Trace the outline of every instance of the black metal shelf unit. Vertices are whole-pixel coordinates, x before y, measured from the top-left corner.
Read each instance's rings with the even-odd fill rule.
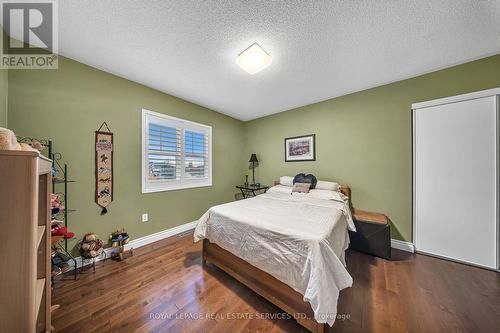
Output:
[[[68,213],[76,211],[68,208],[68,183],[76,182],[68,179],[68,168],[67,163],[61,164],[63,154],[53,151],[53,144],[52,140],[31,138],[29,137],[18,137],[18,142],[30,144],[35,141],[39,142],[44,148],[41,152],[42,153],[46,151],[46,156],[52,160],[53,171],[54,169],[56,174],[52,176],[52,192],[59,195],[64,206],[64,209],[59,213],[54,215],[61,216],[63,217],[64,225],[68,229]],[[74,279],[77,280],[77,262],[73,255],[68,250],[68,240],[64,239],[63,246],[60,242],[54,245],[64,252],[72,261],[74,265]],[[63,192],[56,192],[56,185],[63,184]],[[62,174],[62,177],[57,177],[57,174]]]
[[[52,142],[53,141],[49,140],[49,144],[50,150],[52,154],[53,167],[56,173],[52,179],[52,183],[53,193],[57,194],[62,198],[61,202],[64,206],[63,215],[64,226],[68,229],[68,213],[76,211],[72,209],[69,209],[68,202],[68,183],[72,183],[76,181],[69,180],[68,168],[67,163],[61,164],[62,158],[62,153],[54,153],[52,150]],[[73,256],[68,249],[68,241],[65,237],[64,242],[64,247],[59,242],[57,245],[64,253],[70,257],[74,264],[74,279],[77,280],[77,272],[78,272],[76,259]],[[63,192],[56,192],[56,185],[63,185]],[[58,174],[62,174],[62,178],[57,176]]]

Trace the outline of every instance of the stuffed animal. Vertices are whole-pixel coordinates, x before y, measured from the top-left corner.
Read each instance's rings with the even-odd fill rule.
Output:
[[[116,259],[121,261],[121,260],[125,259],[125,252],[127,252],[128,251],[130,255],[133,255],[133,248],[128,249],[130,250],[125,251],[125,246],[129,241],[129,236],[128,234],[123,227],[122,228],[116,229],[110,236],[110,240],[112,243],[112,248],[113,246],[114,250],[112,253],[112,257]]]
[[[126,244],[129,242],[129,238],[128,234],[125,230],[124,228],[118,228],[120,229],[116,229],[110,236],[110,239],[113,247],[120,245],[117,243],[122,242],[124,243],[122,244]]]
[[[91,232],[85,235],[81,243],[80,249],[80,253],[82,257],[88,259],[97,257],[102,254],[104,250],[103,246],[104,244],[102,240],[98,239],[97,235]]]
[[[64,205],[62,205],[60,195],[58,194],[51,194],[51,211],[52,215],[58,214],[59,212],[64,210]]]
[[[43,144],[38,141],[34,139],[32,139],[30,144],[28,145],[32,148],[39,152],[43,150],[45,148]]]
[[[35,140],[32,140],[31,145],[26,143],[18,143],[16,136],[13,131],[9,130],[10,129],[0,127],[0,150],[13,150],[34,151],[39,152],[44,147],[41,143]]]
[[[15,134],[10,130],[5,128],[0,128],[0,150],[20,150],[20,146],[18,142],[17,141]]]
[[[68,229],[64,226],[57,226],[52,228],[51,229],[51,236],[63,236],[64,239],[70,239],[74,237],[74,233],[67,230]]]

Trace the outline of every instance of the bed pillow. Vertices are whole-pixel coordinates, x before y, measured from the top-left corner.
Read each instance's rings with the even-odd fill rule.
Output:
[[[280,185],[276,185],[268,189],[267,193],[282,193],[291,194],[292,192],[292,187],[290,186]]]
[[[280,179],[280,185],[288,186],[292,187],[293,185],[293,177],[287,176],[281,176]]]
[[[293,192],[304,193],[309,193],[310,191],[311,184],[309,183],[301,183],[295,182],[292,189],[292,195],[293,193]]]
[[[315,189],[327,190],[334,191],[338,191],[339,189],[339,184],[335,182],[323,181],[318,180]]]
[[[317,180],[315,176],[311,174],[306,175],[303,173],[299,173],[301,174],[297,174],[293,179],[293,183],[310,183],[310,189],[314,189],[316,185],[317,181]]]
[[[313,189],[309,191],[309,197],[313,197],[319,199],[341,201],[339,202],[345,201],[345,196],[341,193],[337,191],[326,190],[318,189]]]

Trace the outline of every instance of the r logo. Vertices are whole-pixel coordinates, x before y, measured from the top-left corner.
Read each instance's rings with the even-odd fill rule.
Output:
[[[10,54],[25,54],[40,53],[40,50],[33,51],[32,49],[37,47],[51,52],[53,48],[53,43],[52,39],[53,31],[53,26],[52,3],[20,3],[4,2],[2,5],[2,17],[7,35],[15,38],[9,38],[9,42],[6,51],[4,43],[4,52]]]
[[[6,36],[2,36],[2,53],[1,68],[56,68],[57,64],[55,56],[58,51],[57,46],[57,4],[55,0],[1,0],[1,12],[2,25],[5,31]]]

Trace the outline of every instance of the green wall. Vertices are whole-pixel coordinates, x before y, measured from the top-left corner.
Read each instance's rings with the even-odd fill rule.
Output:
[[[8,100],[8,70],[0,70],[0,127],[7,127],[7,120]]]
[[[319,179],[336,181],[350,185],[352,189],[352,200],[354,207],[362,209],[387,213],[392,221],[392,237],[401,240],[412,241],[412,162],[411,139],[411,115],[410,108],[412,103],[481,90],[500,86],[500,55],[491,57],[417,77],[336,98],[247,122],[245,123],[246,143],[246,156],[257,152],[260,164],[256,171],[256,176],[261,182],[270,183],[281,175],[294,175],[299,172],[314,173]],[[316,162],[284,162],[284,138],[315,133],[317,150]]]
[[[244,128],[242,122],[221,114],[68,59],[61,57],[58,70],[9,70],[9,126],[17,135],[53,139],[56,151],[63,153],[63,161],[69,165],[70,178],[77,181],[69,185],[69,207],[78,210],[70,214],[70,229],[81,237],[85,232],[93,231],[103,238],[107,238],[116,227],[124,226],[130,233],[133,239],[196,220],[212,205],[234,200],[235,184],[241,182],[244,138],[242,134]],[[141,112],[143,108],[213,126],[213,186],[209,187],[145,194],[141,194]],[[100,216],[101,209],[94,202],[94,133],[103,121],[107,122],[114,133],[114,201],[108,208],[108,214]],[[141,223],[141,213],[149,212],[149,222]]]
[[[252,174],[244,166],[251,153],[257,152],[260,162],[255,175],[260,182],[270,183],[281,175],[293,175],[299,172],[310,172],[325,180],[332,180],[351,185],[354,207],[386,213],[392,220],[393,238],[411,241],[411,193],[411,121],[410,107],[412,103],[500,86],[500,55],[491,57],[406,80],[344,96],[244,123],[221,114],[62,57],[59,70],[10,70],[7,78],[6,72],[0,73],[0,106],[8,102],[8,125],[19,135],[54,139],[55,150],[62,153],[70,171],[70,178],[78,182],[70,184],[70,207],[78,210],[70,215],[70,226],[79,236],[88,231],[94,231],[104,238],[116,227],[125,226],[135,238],[195,220],[211,205],[234,200],[234,184],[241,183],[244,174]],[[213,150],[214,170],[212,187],[147,194],[141,194],[141,126],[140,111],[142,107],[213,126]],[[107,215],[99,216],[100,209],[94,202],[94,132],[102,121],[106,121],[115,134],[115,196]],[[316,133],[317,158],[315,162],[284,162],[284,137]],[[142,224],[140,219],[143,212],[149,213],[150,221]],[[0,125],[4,116],[0,112]]]

